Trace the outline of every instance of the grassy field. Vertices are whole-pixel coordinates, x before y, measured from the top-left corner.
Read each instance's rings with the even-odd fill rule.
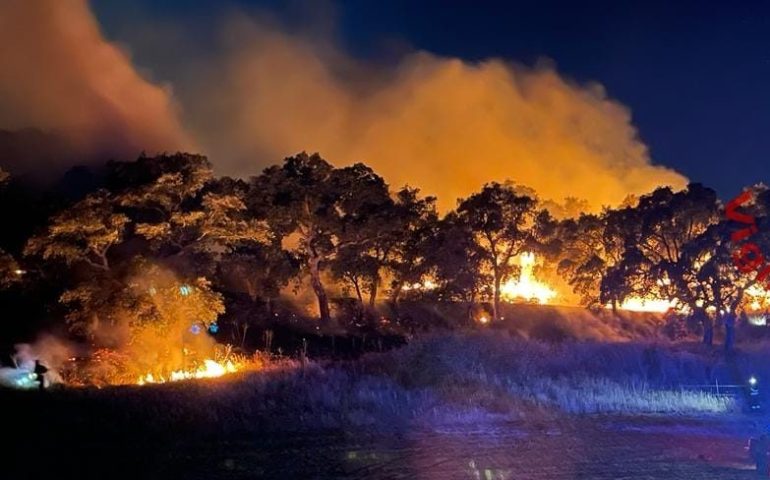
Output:
[[[643,343],[560,342],[548,343],[522,339],[501,330],[425,336],[398,350],[366,356],[355,362],[319,363],[291,362],[266,372],[250,372],[214,380],[148,386],[32,392],[0,391],[1,411],[24,421],[7,423],[3,433],[14,440],[10,456],[13,468],[23,470],[40,454],[58,458],[59,467],[77,471],[79,467],[135,459],[132,465],[147,474],[163,466],[185,461],[185,455],[228,458],[221,445],[234,445],[241,463],[259,461],[240,458],[248,454],[250,444],[275,472],[274,458],[285,458],[284,449],[298,449],[305,469],[324,456],[313,459],[313,451],[349,452],[359,440],[365,444],[362,455],[378,465],[381,459],[367,457],[384,441],[390,450],[406,451],[435,435],[459,449],[469,437],[487,434],[505,444],[516,444],[518,436],[540,439],[524,441],[533,462],[538,448],[576,448],[575,441],[587,448],[611,448],[595,419],[624,418],[710,422],[740,417],[742,400],[680,388],[684,385],[731,382],[734,377],[752,373],[770,379],[767,355],[762,349],[737,354],[731,360],[696,346]],[[641,430],[606,433],[634,443],[646,441],[648,434]],[[621,478],[617,476],[538,476],[534,473],[525,477],[495,477],[491,478]],[[422,446],[415,455],[443,456]],[[746,432],[731,437],[732,446],[745,441]],[[237,469],[223,469],[222,478],[237,474]],[[294,476],[284,478],[338,478],[334,476]],[[522,460],[510,453],[506,464]],[[196,477],[187,471],[185,478],[220,478],[215,476]],[[72,455],[90,459],[72,463]],[[663,478],[669,477],[631,476],[622,478]],[[482,468],[479,478],[489,478]],[[445,436],[438,432],[460,432]],[[95,458],[86,452],[100,452]]]

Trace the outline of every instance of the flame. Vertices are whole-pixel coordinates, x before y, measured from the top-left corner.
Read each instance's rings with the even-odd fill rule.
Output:
[[[137,384],[140,385],[171,382],[194,379],[216,378],[231,373],[235,373],[240,369],[239,366],[230,361],[223,363],[218,362],[211,359],[206,359],[197,369],[173,371],[168,377],[160,376],[156,376],[151,373],[148,373],[138,379]]]
[[[748,288],[745,293],[749,304],[749,311],[754,312],[762,312],[770,310],[770,292],[760,285],[755,284]]]
[[[518,299],[528,300],[535,300],[540,304],[547,304],[556,296],[556,292],[547,285],[538,281],[534,278],[533,271],[536,260],[535,254],[531,252],[523,252],[519,257],[519,264],[521,268],[521,272],[518,280],[510,279],[501,285],[501,295],[504,300],[510,301]]]
[[[640,297],[629,297],[618,307],[623,310],[642,312],[665,313],[675,307],[676,303],[670,300]],[[611,308],[610,303],[605,308]]]
[[[649,295],[647,296],[632,296],[625,299],[618,308],[623,310],[640,312],[665,313],[672,309],[683,313],[687,313],[687,307],[682,305],[677,307],[678,302],[675,300],[666,300]],[[672,283],[669,278],[662,278],[657,280],[657,284],[662,287],[668,286]],[[605,308],[611,308],[611,304],[607,304]]]
[[[681,313],[687,313],[691,310],[686,306],[682,305],[678,306],[676,301],[649,297],[628,297],[618,308],[625,310],[642,312],[665,313],[670,310],[676,310]],[[770,309],[770,292],[759,285],[753,285],[745,291],[747,302],[747,312],[754,313],[764,312]],[[671,283],[666,279],[658,281],[659,285],[667,285]],[[713,313],[716,311],[713,307],[708,307],[706,312]],[[703,301],[698,301],[695,305],[703,306]],[[605,308],[611,308],[610,303]]]
[[[421,282],[417,282],[410,285],[405,285],[402,287],[402,291],[414,291],[412,290],[421,291],[428,291],[436,289],[439,285],[429,278]]]

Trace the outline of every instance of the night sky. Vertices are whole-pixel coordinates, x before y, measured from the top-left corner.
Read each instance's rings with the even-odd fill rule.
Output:
[[[348,52],[363,58],[387,61],[388,56],[402,49],[422,49],[438,54],[473,60],[497,57],[531,66],[544,57],[554,62],[562,75],[580,82],[596,81],[605,86],[609,95],[631,109],[634,121],[655,162],[675,168],[690,178],[716,188],[723,197],[730,196],[745,185],[766,180],[764,167],[770,155],[770,4],[749,2],[713,4],[705,2],[637,2],[636,6],[623,2],[592,3],[580,2],[486,2],[483,9],[470,2],[430,1],[355,1],[324,4],[241,1],[167,0],[163,2],[136,0],[132,2],[91,2],[107,37],[130,45],[137,65],[148,68],[160,78],[173,77],[172,66],[164,65],[154,50],[135,40],[139,35],[131,27],[142,22],[184,22],[197,28],[197,48],[205,50],[216,29],[216,19],[231,9],[270,11],[287,23],[319,25],[333,31],[336,39]]]

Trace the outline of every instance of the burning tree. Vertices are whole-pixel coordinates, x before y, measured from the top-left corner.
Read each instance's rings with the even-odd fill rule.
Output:
[[[745,293],[755,282],[755,278],[741,273],[735,266],[733,259],[734,246],[731,241],[731,226],[725,218],[724,210],[714,191],[699,184],[690,184],[686,190],[675,192],[668,188],[661,188],[639,198],[638,206],[605,212],[605,233],[597,244],[612,254],[607,262],[602,259],[591,259],[573,270],[573,281],[578,286],[584,279],[581,274],[593,270],[596,276],[586,275],[587,284],[600,278],[600,304],[618,304],[631,297],[652,297],[662,299],[693,315],[703,326],[705,343],[710,345],[713,340],[714,317],[726,325],[731,326]]]
[[[422,247],[436,221],[435,198],[420,198],[418,190],[405,187],[396,193],[392,198],[383,196],[380,203],[370,203],[371,211],[363,212],[356,221],[350,222],[342,236],[342,246],[332,268],[336,277],[347,281],[353,286],[360,303],[364,303],[362,293],[369,293],[368,304],[370,308],[374,307],[384,273],[390,274],[393,278],[391,300],[396,303],[402,289],[408,281],[417,282],[426,271]]]
[[[584,214],[577,219],[566,219],[559,224],[557,237],[561,239],[561,248],[559,254],[558,270],[566,279],[580,297],[581,304],[591,307],[599,307],[603,306],[600,300],[601,286],[607,281],[606,277],[612,267],[620,262],[624,248],[624,239],[623,232],[631,222],[630,217],[633,211],[629,208],[618,210],[606,210],[602,215]],[[619,301],[615,297],[611,303],[615,307]]]
[[[434,234],[425,247],[426,262],[438,283],[438,293],[449,299],[467,302],[472,306],[484,292],[493,279],[484,266],[486,253],[476,242],[473,234],[455,212],[450,212],[446,217],[439,221]]]
[[[198,156],[180,154],[140,159],[137,163],[112,163],[109,184],[112,190],[99,190],[52,217],[47,228],[29,241],[25,249],[26,255],[39,257],[53,265],[60,264],[67,266],[71,283],[59,299],[68,311],[66,317],[73,329],[88,338],[98,347],[120,348],[124,353],[129,346],[134,353],[152,340],[164,341],[180,352],[187,348],[179,344],[180,334],[193,324],[208,325],[224,310],[221,297],[213,292],[208,281],[196,273],[211,270],[206,266],[231,249],[236,242],[262,243],[266,235],[264,225],[247,217],[245,204],[238,196],[216,190],[208,161]],[[158,284],[136,288],[139,279],[156,278]],[[178,270],[181,280],[162,280],[163,276],[176,278],[169,269]],[[136,362],[147,355],[131,354],[131,361]]]
[[[512,263],[513,258],[525,252],[539,247],[552,232],[553,224],[549,215],[545,210],[538,210],[538,200],[533,196],[519,193],[512,184],[491,183],[484,186],[481,191],[459,202],[457,211],[458,219],[472,233],[475,244],[484,252],[483,259],[484,265],[491,273],[493,285],[493,319],[500,319],[501,289],[504,281],[516,272],[516,266]]]
[[[391,304],[396,305],[405,286],[421,282],[430,270],[429,254],[432,247],[432,241],[437,233],[439,224],[435,197],[419,197],[419,190],[405,187],[396,194],[395,207],[397,221],[391,234],[393,255],[388,263],[388,267],[393,277],[391,286],[390,297]]]
[[[150,374],[157,379],[169,379],[171,372],[193,369],[214,355],[214,341],[206,335],[206,331],[225,310],[221,295],[213,291],[209,282],[203,278],[184,280],[165,269],[150,263],[138,261],[122,282],[84,282],[62,294],[61,301],[69,310],[67,321],[87,334],[98,348],[106,348],[116,353],[110,358],[119,359],[120,369],[111,371],[98,364],[92,367],[89,381],[97,383],[134,383],[136,379]],[[94,317],[100,319],[99,323],[91,322]]]

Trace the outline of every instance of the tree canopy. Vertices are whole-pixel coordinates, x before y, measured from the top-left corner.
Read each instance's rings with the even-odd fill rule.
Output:
[[[393,190],[377,173],[362,163],[336,167],[318,155],[302,152],[246,180],[215,176],[208,158],[179,152],[108,164],[98,187],[66,204],[30,237],[22,251],[26,263],[56,275],[60,303],[72,328],[86,336],[95,337],[101,325],[162,325],[175,315],[189,322],[212,323],[223,314],[242,338],[253,324],[268,325],[277,314],[275,306],[291,284],[296,291],[308,282],[322,327],[335,332],[343,328],[333,307],[339,297],[352,296],[359,314],[377,314],[378,300],[386,297],[396,313],[403,298],[467,303],[490,302],[494,319],[501,319],[502,285],[520,274],[516,257],[534,251],[563,277],[586,307],[619,307],[626,299],[641,296],[663,299],[700,318],[706,337],[714,322],[745,308],[747,291],[765,283],[770,272],[744,244],[749,237],[757,250],[770,251],[770,194],[764,185],[754,186],[739,206],[721,204],[714,191],[696,183],[679,192],[664,187],[595,214],[585,213],[585,202],[567,198],[562,204],[540,200],[532,190],[518,184],[492,182],[458,202],[456,210],[439,214],[435,200],[408,186]],[[21,269],[11,255],[0,250],[0,286],[18,281]],[[181,285],[191,288],[199,295],[176,306],[172,301]],[[156,292],[168,294],[170,303],[159,302]],[[157,285],[135,288],[155,277]],[[9,178],[0,170],[0,184]]]

